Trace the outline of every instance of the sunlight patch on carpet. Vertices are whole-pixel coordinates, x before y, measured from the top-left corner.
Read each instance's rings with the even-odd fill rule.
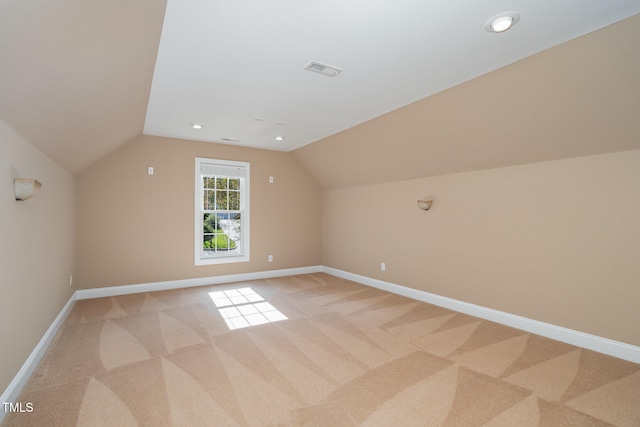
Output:
[[[245,328],[289,319],[285,315],[269,303],[251,288],[244,288],[210,292],[209,296],[214,303],[230,330]]]

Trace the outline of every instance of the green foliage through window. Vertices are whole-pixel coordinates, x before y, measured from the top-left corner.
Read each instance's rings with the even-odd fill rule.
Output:
[[[224,233],[209,235],[205,234],[204,237],[203,248],[205,251],[210,250],[232,250],[236,248],[237,244],[232,240]]]
[[[232,235],[239,235],[240,231],[240,180],[235,178],[203,177],[204,200],[203,201],[204,211],[214,211],[204,213],[203,222],[203,249],[206,251],[229,251],[237,248],[239,244],[230,237]]]

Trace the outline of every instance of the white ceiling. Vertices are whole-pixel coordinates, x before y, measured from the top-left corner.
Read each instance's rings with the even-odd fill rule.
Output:
[[[327,0],[321,1],[299,0],[168,0],[144,127],[145,134],[225,143],[225,138],[240,141],[232,144],[276,150],[289,151],[331,135],[425,97],[640,12],[640,0],[451,0],[445,1],[411,0]],[[498,34],[486,32],[483,26],[490,17],[505,11],[517,11],[521,17],[516,26],[504,33]],[[303,70],[311,60],[344,69],[334,78]],[[192,123],[203,124],[202,130],[192,129]],[[277,135],[285,136],[284,141],[275,141]]]

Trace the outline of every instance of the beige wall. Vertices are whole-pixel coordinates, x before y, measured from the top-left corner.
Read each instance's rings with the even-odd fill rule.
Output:
[[[589,333],[635,345],[640,345],[640,196],[640,150],[594,156],[345,189],[330,190],[323,192],[323,265]],[[434,206],[426,212],[416,207],[416,200],[425,196],[434,197]],[[386,262],[387,272],[380,272],[380,262]]]
[[[140,136],[95,164],[78,176],[78,286],[84,288],[124,285],[320,265],[320,188],[289,153],[149,136]],[[208,266],[194,266],[194,177],[196,156],[251,162],[251,262]],[[147,166],[155,166],[155,175],[147,175]],[[268,254],[274,255],[274,263],[267,263]],[[274,176],[275,184],[269,184],[268,176]]]
[[[74,245],[74,182],[73,177],[35,148],[2,121],[0,121],[0,251],[0,288],[2,292],[0,303],[0,391],[5,390],[45,332],[68,300],[74,289],[69,286],[69,276],[73,273]],[[20,202],[15,200],[13,192],[13,179],[19,177],[36,178],[44,185],[34,198]]]

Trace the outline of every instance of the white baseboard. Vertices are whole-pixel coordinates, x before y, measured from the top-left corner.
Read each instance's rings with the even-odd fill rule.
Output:
[[[229,275],[177,280],[118,286],[79,290],[76,291],[76,298],[80,300],[121,295],[193,287],[237,282],[304,274],[317,273],[322,271],[323,266],[311,266],[307,267],[284,269]]]
[[[640,363],[640,347],[554,325],[469,303],[411,288],[328,267],[323,267],[322,271],[328,274],[380,289],[417,300],[435,305],[512,327],[556,340],[636,363]]]
[[[54,338],[72,309],[76,299],[75,292],[69,299],[47,330],[9,385],[0,397],[0,402],[15,402],[27,381],[35,370]],[[0,424],[6,414],[3,406],[0,410]]]

